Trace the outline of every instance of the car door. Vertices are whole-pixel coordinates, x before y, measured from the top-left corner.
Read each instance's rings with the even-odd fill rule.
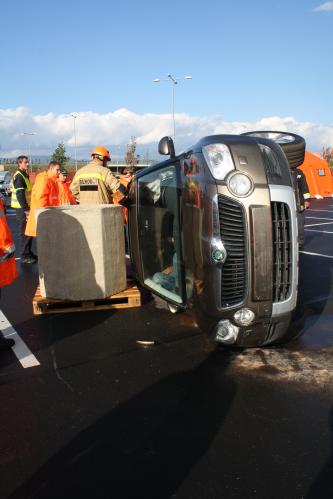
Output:
[[[147,172],[140,174],[136,180],[137,226],[138,247],[140,258],[142,283],[152,291],[172,303],[179,305],[184,305],[184,270],[181,240],[181,226],[180,199],[181,193],[179,175],[179,162],[175,161],[167,164],[163,163],[160,167],[147,170]]]

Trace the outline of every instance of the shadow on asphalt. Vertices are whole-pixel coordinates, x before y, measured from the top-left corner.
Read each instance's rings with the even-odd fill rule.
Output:
[[[317,478],[311,486],[308,493],[303,499],[333,499],[333,407],[331,408],[330,418],[329,425],[331,433],[331,444],[330,452],[331,454],[325,465],[319,474]]]
[[[168,499],[178,489],[188,474],[209,448],[217,434],[221,429],[236,392],[236,382],[227,374],[230,356],[219,352],[213,352],[199,366],[187,372],[181,372],[167,377],[123,403],[77,436],[74,440],[51,459],[26,482],[11,495],[9,499],[28,498],[32,497],[44,499],[65,497],[96,498],[117,498]]]
[[[331,336],[327,334],[326,328],[322,327],[325,320],[325,316],[333,312],[332,287],[332,267],[328,264],[323,264],[323,259],[313,256],[304,255],[300,254],[299,289],[299,300],[305,323],[305,327],[304,336],[302,336],[301,342],[310,346],[315,343],[323,347],[327,342],[332,345],[332,340]],[[311,334],[307,335],[307,328],[310,328]],[[312,335],[315,328],[316,334]]]

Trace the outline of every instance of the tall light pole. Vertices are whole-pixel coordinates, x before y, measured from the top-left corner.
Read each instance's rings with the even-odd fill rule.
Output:
[[[76,113],[72,113],[69,115],[73,118],[74,128],[74,135],[75,153],[75,168],[77,172],[77,142],[76,125],[76,120],[78,116],[78,114]]]
[[[30,172],[32,172],[32,160],[31,155],[30,140],[28,140],[28,150],[29,160],[30,168]],[[32,136],[36,135],[36,132],[24,132],[20,135],[25,136]]]
[[[189,75],[184,77],[173,77],[169,72],[166,79],[155,78],[153,81],[155,83],[159,83],[162,81],[168,81],[171,83],[172,87],[172,110],[173,130],[173,140],[175,141],[176,132],[175,125],[175,87],[178,83],[179,80],[183,79],[187,80],[191,80],[192,76]]]

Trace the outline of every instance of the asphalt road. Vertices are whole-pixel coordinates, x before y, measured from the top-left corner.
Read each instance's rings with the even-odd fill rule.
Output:
[[[332,396],[333,389],[332,274],[333,252],[333,200],[313,201],[306,220],[306,244],[300,258],[300,292],[307,311],[304,336],[283,348],[237,350],[213,347],[187,315],[171,315],[161,300],[146,300],[140,309],[33,317],[31,303],[37,282],[36,266],[21,268],[19,280],[3,290],[1,309],[40,365],[24,368],[12,351],[0,355],[0,384],[1,400],[0,423],[0,498],[75,498],[210,499],[249,498],[320,499],[333,497],[333,419]],[[155,340],[155,347],[144,347],[137,344],[137,340]],[[9,214],[10,225],[15,229],[14,217]]]

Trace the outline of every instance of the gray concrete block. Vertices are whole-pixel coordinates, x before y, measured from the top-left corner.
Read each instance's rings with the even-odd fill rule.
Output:
[[[37,244],[40,286],[41,296],[66,300],[90,300],[104,298],[126,289],[126,274],[124,228],[124,220],[121,206],[111,205],[79,205],[47,208],[37,210]]]

